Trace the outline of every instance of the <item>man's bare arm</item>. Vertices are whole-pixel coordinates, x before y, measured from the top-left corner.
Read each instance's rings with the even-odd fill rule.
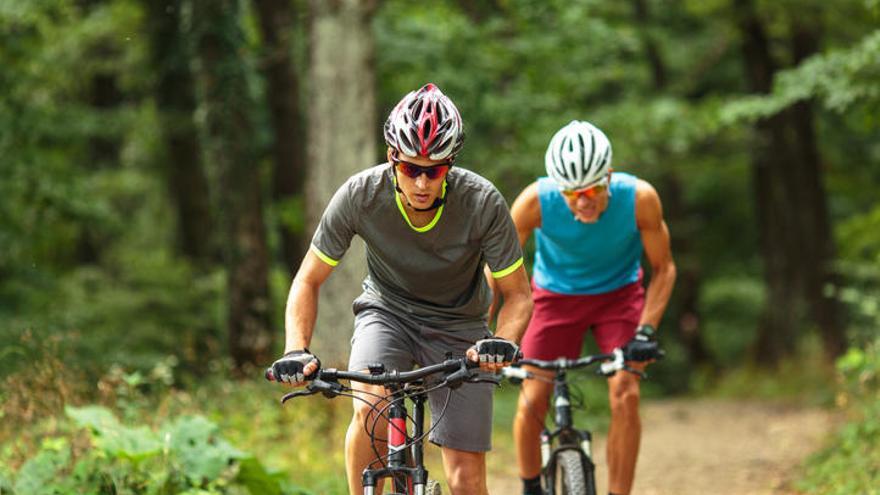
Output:
[[[640,180],[637,187],[636,198],[636,219],[641,236],[644,250],[652,271],[651,278],[647,291],[645,306],[640,323],[658,327],[671,295],[676,277],[676,269],[671,252],[669,231],[663,217],[662,207],[659,196],[654,188],[646,182]]]
[[[286,332],[285,347],[285,353],[295,350],[304,349],[310,344],[317,315],[319,292],[321,286],[332,272],[333,267],[323,261],[309,249],[292,283],[288,296],[285,313],[285,328]]]
[[[499,312],[495,335],[519,344],[530,320],[533,306],[527,273],[524,266],[520,266],[513,272],[501,278],[495,279],[496,284],[504,302]]]
[[[514,202],[511,208],[511,215],[516,228],[517,234],[520,243],[523,247],[534,230],[539,227],[541,222],[541,214],[537,191],[537,183],[535,182],[526,187]],[[493,299],[489,311],[489,321],[491,322],[499,305],[499,294],[500,290],[495,279],[492,276],[491,271],[487,266],[485,273],[489,286],[493,292]],[[526,276],[527,284],[529,278]]]
[[[520,243],[523,247],[535,229],[539,228],[541,224],[541,214],[540,203],[538,195],[538,184],[535,182],[525,188],[514,202],[511,208],[511,215],[516,228]]]

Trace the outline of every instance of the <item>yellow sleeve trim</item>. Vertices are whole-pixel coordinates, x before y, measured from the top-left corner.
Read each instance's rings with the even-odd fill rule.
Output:
[[[523,265],[523,259],[521,256],[517,261],[507,268],[496,272],[492,272],[492,277],[496,279],[505,277],[513,272]]]
[[[317,256],[323,261],[329,265],[333,267],[337,266],[339,262],[338,260],[335,260],[325,254],[321,251],[313,244],[310,247],[313,253]]]

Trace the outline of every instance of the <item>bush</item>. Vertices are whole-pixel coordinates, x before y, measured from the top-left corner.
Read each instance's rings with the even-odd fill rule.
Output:
[[[807,475],[799,484],[800,489],[813,494],[841,495],[855,493],[876,494],[880,492],[880,426],[880,337],[863,348],[853,348],[838,360],[837,366],[840,374],[840,389],[837,399],[837,404],[847,409],[849,421],[838,433],[829,447],[812,457],[807,463]]]
[[[218,426],[200,415],[182,416],[167,422],[155,431],[145,426],[133,427],[123,425],[108,409],[98,406],[88,406],[80,408],[68,407],[66,413],[72,427],[66,435],[45,439],[40,450],[22,465],[13,479],[11,473],[0,473],[0,492],[22,495],[61,494],[161,494],[214,495],[226,494],[283,495],[308,493],[286,482],[282,474],[269,471],[253,456],[236,448],[218,434]]]

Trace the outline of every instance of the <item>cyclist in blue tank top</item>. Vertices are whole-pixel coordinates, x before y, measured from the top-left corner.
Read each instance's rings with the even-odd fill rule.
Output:
[[[603,353],[622,346],[632,357],[641,360],[656,357],[657,347],[655,331],[666,308],[675,280],[675,268],[659,196],[650,184],[631,175],[611,172],[611,144],[601,130],[587,122],[573,121],[553,135],[544,159],[548,175],[525,188],[510,210],[522,245],[535,233],[536,251],[532,283],[534,311],[521,345],[525,357],[549,360],[561,357],[577,358],[584,334],[589,328]],[[610,494],[630,494],[640,438],[639,399],[639,378],[631,373],[619,373],[608,380],[612,416],[607,445]],[[540,468],[539,437],[553,384],[529,379],[523,383],[514,428],[519,468],[526,494],[540,494]],[[641,253],[646,254],[652,274],[646,295],[641,283]],[[644,370],[645,363],[632,363],[632,367]],[[530,369],[534,374],[548,374],[540,370]]]

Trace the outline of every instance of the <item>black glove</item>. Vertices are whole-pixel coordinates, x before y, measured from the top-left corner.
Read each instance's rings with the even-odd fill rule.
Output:
[[[308,349],[290,351],[273,363],[271,367],[275,380],[288,383],[301,382],[308,378],[313,377],[320,368],[320,361],[316,356],[312,355]],[[303,373],[304,367],[308,364],[314,361],[317,365],[317,370],[307,377]]]
[[[519,347],[514,343],[505,339],[496,337],[484,339],[479,340],[475,343],[474,347],[478,354],[480,363],[494,363],[511,362],[515,360],[519,353]]]
[[[655,338],[655,329],[650,324],[643,324],[637,328],[635,336],[623,347],[624,359],[627,361],[646,361],[659,358],[659,345]]]

